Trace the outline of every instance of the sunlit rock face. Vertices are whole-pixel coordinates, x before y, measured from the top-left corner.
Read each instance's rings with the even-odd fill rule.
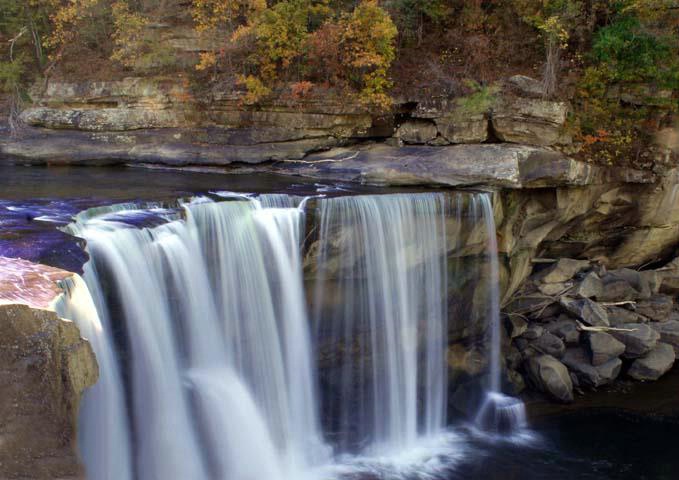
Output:
[[[97,362],[88,342],[81,338],[79,330],[73,322],[59,318],[50,305],[64,293],[58,283],[71,278],[72,273],[22,260],[0,257],[0,393],[0,478],[65,479],[85,478],[75,453],[76,423],[80,398],[84,390],[96,382],[98,374]]]
[[[72,276],[71,272],[15,258],[0,257],[0,306],[10,304],[22,304],[34,308],[48,309],[51,303],[62,291],[57,282],[62,281]]]

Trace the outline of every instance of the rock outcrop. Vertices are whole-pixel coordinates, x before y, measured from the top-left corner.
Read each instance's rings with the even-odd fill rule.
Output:
[[[76,426],[79,402],[84,390],[96,382],[98,374],[97,363],[89,343],[81,338],[77,327],[73,322],[59,318],[50,306],[55,297],[63,293],[55,282],[71,277],[71,273],[23,261],[0,257],[0,442],[0,478],[63,479],[84,479],[84,473],[75,452],[77,431]]]

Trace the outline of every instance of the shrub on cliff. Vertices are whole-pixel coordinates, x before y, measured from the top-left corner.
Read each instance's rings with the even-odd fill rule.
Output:
[[[165,45],[152,37],[148,28],[150,20],[140,12],[132,10],[126,0],[118,0],[111,6],[111,15],[113,22],[113,37],[114,48],[110,57],[113,60],[118,62],[126,67],[141,71],[171,65],[174,61],[172,53]]]
[[[679,107],[675,93],[679,88],[679,43],[676,30],[679,25],[679,14],[670,3],[663,0],[638,0],[618,3],[613,11],[608,12],[611,20],[594,33],[591,50],[584,56],[588,63],[579,81],[575,99],[578,127],[585,146],[584,153],[588,156],[610,164],[633,158],[637,158],[650,142],[652,137]]]
[[[398,32],[387,11],[380,7],[376,0],[363,0],[350,12],[332,11],[327,0],[283,0],[268,6],[252,1],[238,1],[217,3],[213,0],[194,0],[194,16],[197,31],[229,36],[223,40],[225,46],[202,54],[196,70],[219,72],[221,61],[230,64],[230,69],[238,72],[238,83],[247,90],[245,103],[256,103],[271,93],[278,84],[289,82],[306,82],[321,81],[334,86],[349,87],[358,93],[359,100],[372,107],[385,108],[390,104],[388,70],[395,57],[395,38]],[[234,65],[229,52],[238,52],[239,62]],[[213,12],[213,16],[206,15],[204,11]]]

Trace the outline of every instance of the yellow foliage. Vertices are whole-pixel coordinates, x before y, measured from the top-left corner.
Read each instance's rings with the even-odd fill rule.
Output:
[[[266,9],[266,0],[193,0],[191,12],[198,32],[203,32],[216,29],[223,25],[233,31],[241,21],[249,22],[258,14]]]
[[[194,68],[199,71],[204,71],[209,69],[215,66],[217,62],[217,55],[213,52],[201,52],[199,55],[200,61]]]
[[[53,13],[49,16],[52,26],[52,30],[49,36],[45,41],[45,46],[52,50],[50,57],[54,62],[60,58],[65,47],[72,42],[77,33],[77,26],[88,14],[91,8],[98,4],[99,0],[33,0],[44,3]]]
[[[242,102],[248,105],[257,103],[263,98],[271,94],[271,89],[265,85],[260,79],[251,75],[246,76],[242,75],[238,75],[238,83],[246,88],[246,94]]]
[[[119,0],[112,4],[112,15],[114,26],[113,40],[115,47],[110,59],[117,61],[126,66],[133,66],[137,61],[142,50],[144,41],[144,30],[149,21],[138,13],[131,12],[128,3],[124,0]]]
[[[392,103],[387,93],[392,84],[388,79],[387,72],[395,57],[395,47],[394,43],[397,33],[397,29],[388,13],[378,5],[377,0],[362,0],[346,21],[342,43],[348,65],[362,72],[362,89],[360,93],[361,102],[386,110]]]

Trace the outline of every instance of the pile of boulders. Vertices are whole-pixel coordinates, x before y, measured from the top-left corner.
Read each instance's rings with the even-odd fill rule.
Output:
[[[528,385],[559,401],[568,402],[573,401],[573,391],[599,387],[610,383],[622,375],[641,381],[657,380],[671,368],[679,351],[679,311],[674,299],[679,292],[673,263],[661,269],[640,271],[626,268],[611,270],[588,261],[564,258],[537,266],[534,273],[505,308],[505,323],[511,343],[506,357],[508,369],[520,372]]]

